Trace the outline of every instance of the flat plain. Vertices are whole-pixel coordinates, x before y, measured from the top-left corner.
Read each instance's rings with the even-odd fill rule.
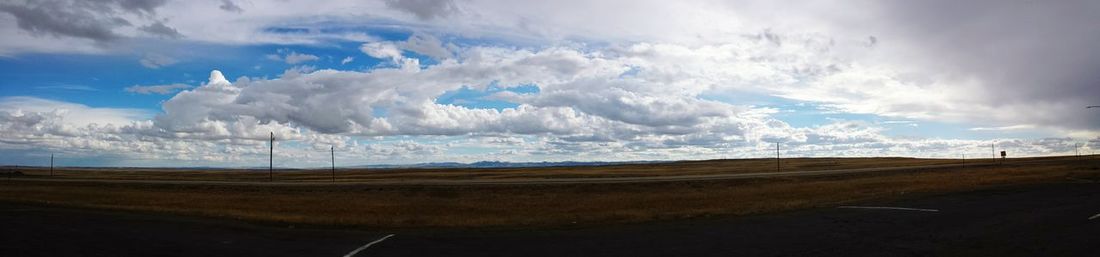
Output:
[[[48,169],[9,167],[7,171],[18,171],[23,174],[0,183],[0,202],[222,218],[261,223],[351,228],[474,228],[552,227],[631,223],[738,216],[902,198],[917,195],[970,191],[1002,186],[1070,181],[1093,181],[1100,177],[1100,158],[1050,157],[1045,158],[1011,159],[998,165],[989,160],[965,160],[891,158],[783,159],[780,165],[784,172],[857,169],[880,167],[912,167],[888,171],[792,177],[756,177],[736,179],[708,179],[627,183],[531,184],[375,185],[353,183],[359,181],[473,180],[575,178],[671,176],[775,172],[775,159],[691,161],[666,163],[584,167],[563,167],[506,169],[441,169],[337,170],[337,183],[315,183],[331,179],[330,170],[282,170],[275,173],[276,183],[267,184],[267,171],[243,170],[75,169],[67,168],[56,169],[50,178]],[[203,181],[245,181],[256,183],[234,184],[201,183]],[[163,181],[196,181],[200,183],[173,184]],[[109,183],[114,181],[149,182],[145,183]]]
[[[387,169],[337,168],[335,179],[341,182],[382,181],[429,179],[459,180],[464,179],[515,179],[637,177],[728,174],[764,172],[777,172],[776,159],[737,159],[726,160],[680,161],[676,162],[595,166],[512,168],[417,168]],[[53,178],[101,179],[108,180],[175,180],[198,181],[269,181],[268,169],[218,169],[158,168],[76,168],[66,167],[54,169]],[[885,158],[786,158],[780,160],[779,171],[805,171],[917,166],[967,163],[967,160],[947,159]],[[282,182],[329,181],[333,178],[329,168],[314,169],[283,169],[276,167],[274,179]],[[30,176],[43,177],[51,174],[47,167],[7,167],[0,170],[18,171]],[[990,159],[972,159],[970,163],[991,163]]]

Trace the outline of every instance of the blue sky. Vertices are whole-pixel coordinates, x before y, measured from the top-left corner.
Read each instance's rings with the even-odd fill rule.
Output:
[[[1100,38],[1095,28],[1081,27],[1081,20],[1090,20],[1088,12],[1065,12],[1065,6],[1040,6],[1031,13],[1051,20],[1014,31],[983,23],[947,29],[937,37],[922,36],[931,24],[951,20],[962,24],[973,18],[961,14],[981,12],[982,19],[1019,25],[1013,5],[986,12],[982,5],[960,7],[960,16],[941,17],[905,3],[853,3],[837,16],[831,7],[781,8],[765,2],[630,2],[636,8],[625,11],[601,4],[524,5],[505,1],[332,1],[317,5],[304,1],[237,3],[242,10],[224,9],[222,1],[168,1],[138,8],[113,1],[85,5],[65,0],[1,3],[0,78],[0,165],[38,165],[43,156],[58,154],[73,166],[255,166],[266,157],[266,133],[278,134],[282,167],[323,166],[330,145],[339,149],[338,162],[350,165],[460,161],[599,161],[700,159],[762,157],[775,141],[785,145],[790,156],[904,156],[949,158],[985,155],[991,142],[1022,156],[1056,155],[1100,148],[1100,117],[1082,107],[1096,101],[1095,78],[1079,67],[1095,67],[1097,56],[1087,42]],[[1051,28],[1079,27],[1082,33],[1051,42],[1042,40]],[[647,18],[660,13],[672,16],[660,23]],[[37,10],[51,13],[50,17],[27,18]],[[113,11],[96,13],[81,9],[95,7]]]

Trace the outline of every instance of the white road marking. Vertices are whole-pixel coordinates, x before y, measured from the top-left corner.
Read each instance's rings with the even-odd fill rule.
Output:
[[[911,211],[932,212],[939,212],[939,210],[935,209],[910,208],[900,207],[894,207],[872,206],[840,206],[836,208],[849,209],[869,209],[892,210],[900,210]]]
[[[1089,220],[1091,220],[1095,219],[1100,218],[1100,213],[1099,213],[1095,215],[1094,215],[1089,218]]]
[[[383,241],[393,236],[394,236],[394,234],[390,234],[381,238],[366,244],[348,253],[348,254],[344,255],[344,257],[351,257],[355,255],[361,251],[373,245]]]

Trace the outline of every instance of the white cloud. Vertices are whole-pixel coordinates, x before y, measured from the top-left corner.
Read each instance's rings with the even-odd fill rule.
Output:
[[[1098,6],[1075,1],[1057,5],[1041,5],[1032,10],[1020,5],[981,1],[960,5],[938,1],[908,3],[903,1],[834,3],[803,2],[796,4],[765,1],[572,1],[544,3],[487,0],[467,1],[335,1],[320,5],[307,1],[292,0],[273,2],[255,2],[248,12],[237,12],[233,1],[223,1],[220,5],[191,1],[173,1],[131,6],[104,1],[114,11],[103,17],[62,10],[55,16],[103,21],[114,15],[136,25],[162,21],[153,17],[136,17],[133,12],[170,16],[173,29],[195,41],[223,44],[322,44],[339,38],[378,43],[377,39],[349,29],[323,29],[387,26],[417,31],[409,40],[383,45],[363,45],[367,54],[409,67],[400,51],[416,52],[437,59],[447,59],[455,53],[453,46],[440,42],[436,36],[447,35],[526,45],[579,45],[586,47],[644,42],[659,46],[699,47],[736,45],[752,37],[773,43],[777,49],[758,46],[752,58],[777,64],[808,65],[786,70],[760,70],[803,83],[797,87],[789,83],[772,94],[815,102],[814,95],[823,95],[821,102],[845,111],[926,120],[981,123],[1000,126],[1023,123],[1095,130],[1098,119],[1079,108],[1097,96],[1085,93],[1093,83],[1088,68],[1074,69],[1061,67],[1093,67],[1097,58],[1073,58],[1087,53],[1095,32],[1079,25],[1095,23],[1092,13]],[[47,20],[32,23],[24,11],[45,10],[47,5],[73,6],[70,1],[47,1],[40,3],[10,5],[1,30],[12,36],[0,41],[6,55],[27,51],[108,51],[86,41],[141,36],[133,26],[71,26],[71,30],[49,29]],[[305,28],[307,33],[272,33],[271,27]],[[1079,28],[1084,32],[1071,35],[1048,35],[1065,27]],[[736,73],[758,72],[749,65],[729,69]],[[935,37],[927,37],[926,30],[952,27]],[[39,31],[63,35],[59,40],[28,32]],[[300,63],[312,59],[303,54],[306,59],[278,57],[288,62]],[[920,95],[931,100],[921,102],[901,95]],[[1066,90],[1042,90],[1040,85],[1055,86]],[[832,72],[804,78],[804,72]],[[1034,67],[1055,67],[1041,72],[1031,72]],[[1032,17],[1042,22],[1028,23],[1024,17]],[[945,26],[941,24],[971,24],[975,26]],[[956,10],[941,16],[939,9]],[[874,90],[882,85],[896,90]],[[710,62],[725,66],[730,63]]]
[[[164,103],[164,113],[156,118],[155,125],[169,131],[185,131],[192,137],[263,139],[264,130],[290,131],[288,139],[315,133],[354,136],[486,136],[509,135],[542,137],[541,143],[520,146],[516,156],[564,156],[582,153],[617,159],[658,158],[695,158],[687,154],[721,157],[732,149],[752,148],[778,141],[793,147],[802,154],[834,152],[854,156],[909,153],[924,156],[945,156],[944,148],[971,148],[979,142],[912,139],[893,139],[882,134],[883,129],[868,123],[842,121],[814,128],[798,128],[769,117],[770,111],[700,99],[702,93],[718,89],[740,89],[750,83],[793,84],[787,76],[775,76],[785,65],[762,63],[737,52],[772,43],[762,42],[746,45],[692,48],[642,44],[625,48],[614,53],[584,52],[563,48],[550,48],[537,51],[483,47],[467,48],[455,59],[421,69],[378,68],[365,72],[324,70],[308,73],[297,72],[270,80],[243,79],[232,85],[218,73],[212,75],[212,80],[199,88],[182,92]],[[498,93],[493,98],[519,103],[519,107],[501,110],[472,108],[434,103],[434,98],[445,92],[466,86],[481,89],[492,83],[504,87],[532,84],[540,88],[537,94]],[[706,62],[734,57],[746,60],[734,62],[755,72],[730,77],[723,71],[708,71]],[[621,75],[632,69],[639,69],[628,78]],[[605,151],[621,152],[617,155],[606,155]],[[718,53],[733,51],[728,57]]]
[[[296,64],[304,62],[313,61],[319,60],[320,58],[314,55],[306,54],[301,54],[292,52],[284,57],[285,62],[289,64]]]
[[[390,42],[372,42],[370,43],[366,43],[360,46],[360,50],[364,53],[374,58],[381,59],[390,59],[397,63],[403,58],[402,51],[394,44]]]
[[[143,94],[161,94],[161,95],[174,93],[180,90],[190,88],[191,86],[185,84],[177,83],[176,84],[154,85],[146,86],[136,85],[125,88],[124,91],[132,93]]]
[[[58,90],[79,91],[98,91],[98,89],[90,86],[85,85],[69,84],[57,84],[59,85],[36,86],[35,89],[48,90]]]
[[[78,104],[32,97],[5,97],[0,99],[0,109],[12,111],[37,112],[40,113],[57,113],[70,122],[82,126],[97,123],[101,125],[110,124],[124,124],[134,120],[153,117],[150,111],[136,109],[114,108],[96,108]]]
[[[99,108],[32,98],[4,98],[0,102],[0,148],[59,153],[63,157],[113,158],[120,165],[134,165],[156,160],[152,165],[219,165],[242,166],[257,165],[265,160],[267,131],[275,131],[278,139],[277,166],[319,166],[326,162],[328,146],[336,146],[341,163],[349,165],[360,164],[366,159],[371,163],[409,163],[433,161],[475,161],[488,159],[510,161],[553,160],[649,160],[765,157],[772,154],[771,131],[777,128],[783,138],[783,156],[868,156],[977,157],[988,155],[989,140],[900,139],[883,136],[874,124],[842,121],[815,128],[792,128],[775,120],[745,121],[729,125],[740,126],[742,130],[715,125],[712,130],[730,129],[728,134],[702,133],[644,133],[614,140],[600,140],[599,132],[609,124],[598,124],[591,130],[577,130],[592,122],[609,122],[589,115],[587,120],[557,116],[526,116],[534,119],[507,118],[512,115],[526,115],[534,110],[520,110],[501,112],[469,110],[451,106],[434,106],[428,119],[413,119],[426,122],[418,128],[464,129],[462,122],[499,115],[498,125],[482,123],[471,126],[505,126],[504,132],[463,140],[463,136],[428,137],[428,141],[384,141],[362,145],[349,136],[316,133],[291,123],[265,122],[244,115],[231,122],[205,118],[198,125],[184,129],[169,129],[147,119],[149,114],[141,111]],[[1067,138],[1050,138],[1037,140],[997,139],[997,150],[1006,149],[1013,157],[1072,153],[1075,140]],[[486,149],[495,154],[451,154],[448,148]],[[215,76],[214,83],[207,83],[207,89],[233,87]],[[562,130],[555,132],[552,125],[530,123],[554,121]],[[556,107],[561,113],[554,115],[584,115]],[[302,142],[298,146],[288,145],[288,141]],[[27,161],[3,160],[8,163]],[[583,140],[584,135],[596,135]]]
[[[270,60],[284,62],[293,65],[306,62],[316,61],[320,59],[320,57],[314,55],[308,54],[303,54],[292,51],[288,49],[279,49],[276,54],[269,54],[264,56]]]
[[[389,7],[412,14],[419,19],[430,20],[430,19],[447,17],[459,11],[455,1],[451,0],[384,0],[385,4]]]
[[[326,1],[251,2],[246,13],[233,2],[178,1],[128,8],[115,1],[104,1],[115,11],[98,15],[70,8],[48,9],[46,5],[71,6],[68,1],[21,2],[6,6],[0,17],[0,56],[31,52],[67,52],[118,53],[130,39],[145,40],[154,23],[161,35],[187,35],[186,42],[222,44],[325,44],[337,41],[367,42],[358,47],[365,55],[392,62],[364,72],[319,70],[306,66],[294,67],[277,78],[243,78],[231,83],[217,71],[206,84],[173,95],[154,119],[115,119],[116,130],[101,130],[106,135],[136,139],[184,155],[185,149],[249,153],[229,144],[253,144],[272,130],[289,140],[308,140],[312,143],[354,145],[352,138],[409,136],[415,138],[524,137],[514,149],[496,149],[527,158],[585,156],[618,159],[646,159],[742,156],[777,140],[806,155],[819,151],[855,155],[908,154],[923,156],[951,155],[980,144],[972,140],[891,138],[874,124],[840,121],[813,127],[796,127],[773,118],[775,110],[736,100],[716,101],[714,95],[757,95],[807,103],[840,113],[872,114],[886,118],[963,124],[975,131],[1056,131],[1079,139],[1097,137],[1098,118],[1081,107],[1096,98],[1092,44],[1096,6],[1072,3],[1033,6],[983,2],[961,4],[938,2],[777,3],[769,1],[571,1],[547,3],[485,0],[463,1]],[[440,94],[466,87],[482,91],[492,85],[503,88],[534,84],[539,93],[496,92],[488,98],[519,104],[519,108],[479,109],[435,103]],[[17,130],[35,126],[33,120],[80,124],[89,122],[43,110],[17,112],[5,107],[10,128]],[[1011,145],[1026,154],[1064,152],[1066,140],[1019,141]],[[319,57],[283,49],[267,57],[290,65],[316,61]],[[415,32],[405,40],[385,41],[358,31],[376,28]],[[156,69],[177,62],[172,58],[148,53],[140,64]],[[445,153],[439,144],[416,142],[387,145],[431,150],[406,153]],[[53,26],[67,21],[50,18],[71,17],[73,21],[90,21],[87,26]],[[301,33],[274,33],[281,27],[303,28]],[[436,61],[424,66],[413,56],[428,56]],[[56,16],[27,16],[35,11],[60,14]],[[129,26],[109,23],[113,16],[128,22]],[[1071,27],[1072,35],[1050,34]],[[341,64],[355,60],[349,55]]]
[[[354,57],[350,56],[348,56],[341,60],[341,65],[344,65],[353,61],[354,61]]]
[[[1020,125],[1016,125],[997,127],[976,127],[968,129],[974,131],[998,131],[1021,130],[1027,130],[1037,128],[1033,125],[1029,124],[1022,124]]]
[[[429,34],[417,32],[411,35],[406,41],[401,44],[401,48],[410,51],[431,57],[437,60],[442,60],[452,58],[453,54],[439,39]],[[455,48],[454,44],[449,47]]]
[[[129,44],[128,39],[135,38],[158,37],[169,39],[183,38],[182,34],[162,16],[166,0],[142,1],[124,1],[120,0],[98,1],[58,0],[45,0],[37,1],[13,0],[0,3],[0,29],[5,36],[0,42],[0,54],[13,55],[42,52],[51,53],[111,53],[128,52],[130,48],[122,45]]]

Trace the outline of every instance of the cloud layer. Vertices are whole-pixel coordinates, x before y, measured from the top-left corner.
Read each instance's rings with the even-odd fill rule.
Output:
[[[264,58],[291,66],[338,60],[340,64],[380,63],[352,71],[296,66],[277,76],[228,78],[214,70],[207,82],[128,87],[126,93],[170,95],[155,112],[99,108],[38,98],[10,97],[1,101],[2,148],[84,149],[82,153],[108,150],[133,156],[238,163],[262,153],[256,149],[271,130],[292,143],[288,155],[338,145],[350,156],[369,156],[369,161],[475,160],[498,156],[515,160],[594,159],[622,160],[752,157],[779,141],[799,155],[897,155],[955,157],[965,153],[984,153],[989,140],[891,137],[886,124],[855,120],[836,120],[811,126],[794,126],[777,118],[786,110],[737,97],[747,95],[809,105],[817,111],[966,126],[971,131],[1042,131],[1047,139],[997,139],[1023,155],[1066,153],[1073,143],[1100,139],[1100,115],[1083,108],[1100,99],[1095,73],[1100,55],[1092,45],[1100,39],[1096,2],[1070,1],[1048,4],[984,1],[961,3],[946,1],[858,1],[841,4],[816,2],[794,4],[765,1],[570,1],[547,3],[483,0],[459,1],[335,1],[318,4],[312,1],[252,2],[228,1],[47,1],[11,1],[0,5],[0,31],[10,36],[0,40],[0,55],[47,52],[68,53],[132,54],[126,45],[165,41],[183,44],[328,46],[355,42],[357,54],[335,56],[277,46],[266,49]],[[439,100],[442,96],[467,89],[486,96],[463,101],[497,101],[508,107],[490,108]],[[141,51],[139,64],[155,70],[181,63],[177,58]],[[383,40],[362,29],[383,28],[406,32],[407,37]]]

